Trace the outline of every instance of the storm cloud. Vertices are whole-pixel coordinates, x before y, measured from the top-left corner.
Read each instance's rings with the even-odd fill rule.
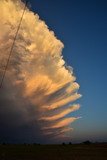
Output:
[[[80,105],[73,102],[82,96],[78,93],[79,85],[76,81],[76,78],[73,73],[73,69],[69,66],[67,66],[62,56],[62,52],[64,45],[61,41],[57,39],[53,31],[50,31],[44,21],[40,20],[38,15],[34,13],[27,8],[24,15],[17,37],[11,57],[3,84],[2,88],[0,90],[0,136],[2,141],[7,139],[15,141],[19,140],[25,141],[29,139],[29,141],[36,140],[42,141],[42,139],[50,139],[50,141],[54,139],[64,139],[69,138],[68,133],[72,131],[71,124],[73,122],[77,119],[80,117],[71,117],[71,112],[79,109]],[[0,79],[1,81],[11,47],[22,15],[25,4],[19,0],[0,0]]]

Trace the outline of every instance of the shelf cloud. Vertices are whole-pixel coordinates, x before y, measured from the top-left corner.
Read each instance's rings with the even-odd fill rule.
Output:
[[[72,117],[71,112],[78,110],[80,106],[79,104],[74,104],[74,100],[75,101],[82,96],[78,93],[79,85],[76,81],[76,78],[73,73],[73,69],[69,66],[67,66],[62,55],[62,51],[65,45],[59,40],[58,40],[53,31],[50,31],[44,21],[40,20],[39,16],[26,8],[18,34],[16,40],[6,74],[3,84],[2,88],[0,90],[0,112],[2,116],[0,118],[4,131],[7,126],[11,128],[10,135],[13,128],[23,128],[23,126],[29,126],[30,129],[33,123],[33,129],[30,130],[35,132],[35,136],[38,135],[42,137],[44,136],[48,136],[52,139],[62,138],[67,137],[68,132],[72,131],[71,123],[80,118],[78,117]],[[25,4],[20,0],[0,0],[0,80],[1,80],[4,70],[9,54],[23,11]]]

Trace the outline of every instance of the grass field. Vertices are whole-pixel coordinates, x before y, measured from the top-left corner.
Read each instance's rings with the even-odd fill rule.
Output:
[[[0,145],[0,160],[107,160],[107,144],[92,144],[88,145],[82,144],[75,144],[71,145]]]

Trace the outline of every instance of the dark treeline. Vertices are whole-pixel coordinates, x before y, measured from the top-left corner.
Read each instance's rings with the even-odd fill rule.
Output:
[[[47,144],[33,143],[5,143],[7,142],[0,143],[0,145],[26,145],[24,146],[32,145],[36,146],[45,145],[64,145],[62,146],[68,145],[81,144],[87,145],[94,144],[107,144],[107,142],[92,142],[88,140],[85,141],[80,143],[74,143],[70,142],[66,143],[64,142],[61,144]]]

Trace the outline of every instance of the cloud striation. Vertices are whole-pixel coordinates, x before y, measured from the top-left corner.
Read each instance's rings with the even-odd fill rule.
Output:
[[[21,132],[21,128],[28,126],[29,134],[32,134],[29,132],[34,132],[36,136],[47,137],[51,139],[66,139],[72,129],[70,124],[80,117],[71,117],[70,113],[74,111],[79,109],[80,105],[73,102],[82,96],[77,92],[79,88],[79,84],[75,82],[76,78],[73,74],[73,69],[69,66],[67,66],[63,58],[62,54],[62,50],[64,45],[61,41],[56,38],[53,31],[50,31],[44,21],[40,20],[38,15],[34,13],[27,8],[23,18],[21,26],[16,40],[12,54],[6,74],[2,88],[0,90],[0,119],[1,127],[3,132],[13,133],[14,139],[17,139],[12,131],[15,128],[18,133]],[[24,7],[24,3],[20,0],[0,0],[0,80],[1,80],[9,53],[14,39],[15,35]],[[21,133],[25,135],[25,130]],[[5,138],[8,137],[5,133]]]

